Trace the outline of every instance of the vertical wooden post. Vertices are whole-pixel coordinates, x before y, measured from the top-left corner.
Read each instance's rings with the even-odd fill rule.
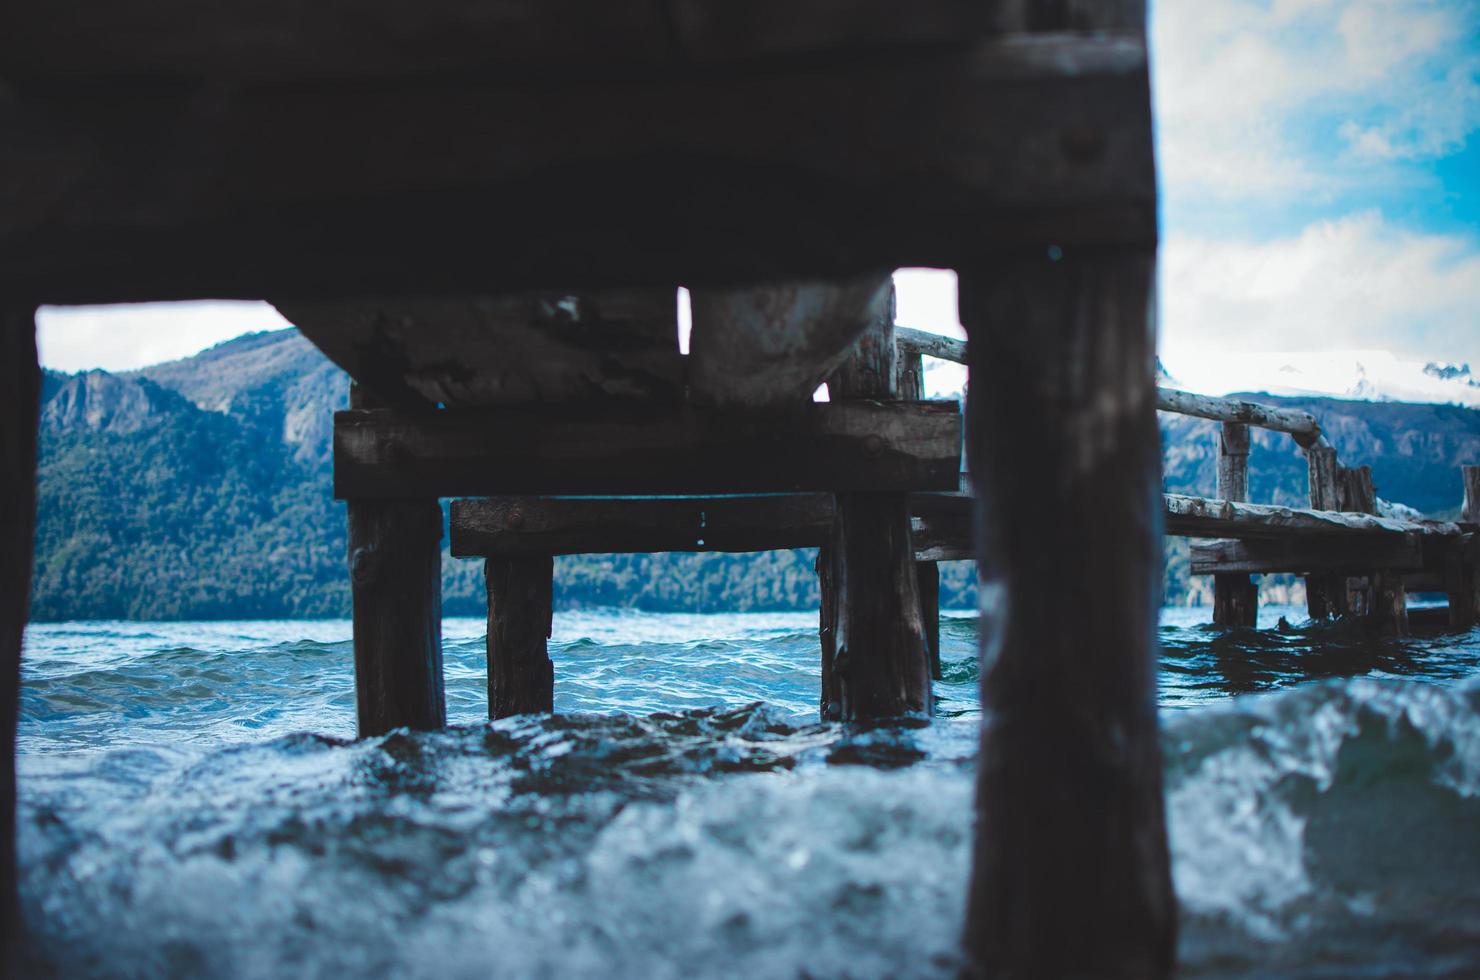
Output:
[[[917,585],[921,603],[921,615],[928,647],[932,679],[938,680],[942,678],[939,643],[939,564],[930,560],[915,563]],[[920,400],[924,398],[923,374],[923,358],[917,351],[898,355],[897,389],[900,400]]]
[[[1306,449],[1308,470],[1309,505],[1311,509],[1333,511],[1340,510],[1338,491],[1338,468],[1335,448],[1318,444]],[[1322,620],[1346,615],[1348,608],[1344,576],[1330,573],[1306,575],[1306,584],[1308,615],[1314,620]]]
[[[484,563],[488,602],[488,626],[487,643],[489,716],[495,719],[530,713],[553,712],[553,665],[548,656],[547,642],[552,632],[553,559],[548,556],[528,558],[490,558]]]
[[[1464,535],[1449,557],[1449,566],[1446,570],[1446,587],[1448,594],[1451,628],[1468,629],[1480,621],[1480,532]],[[1463,466],[1461,473],[1464,493],[1460,520],[1472,524],[1480,524],[1480,466]]]
[[[1247,423],[1224,422],[1219,429],[1216,495],[1219,499],[1240,502],[1248,500],[1248,473],[1249,433]],[[1213,623],[1226,626],[1253,627],[1257,624],[1258,586],[1247,574],[1225,574],[1214,575],[1214,600]]]
[[[931,707],[929,658],[914,563],[908,495],[901,493],[838,493],[831,548],[825,549],[833,566],[830,571],[832,612],[822,612],[820,626],[831,619],[834,647],[823,665],[823,717],[836,716],[844,720],[865,720],[928,713]],[[893,326],[893,290],[847,361],[828,383],[832,399],[855,398],[890,399],[897,395],[897,373]]]
[[[1408,619],[1406,607],[1406,590],[1402,574],[1391,570],[1375,569],[1363,576],[1345,580],[1348,601],[1347,613],[1357,616],[1370,627],[1387,634],[1404,635],[1408,634]],[[1339,509],[1343,512],[1377,514],[1376,494],[1370,465],[1338,469],[1338,485]]]
[[[1155,681],[1161,574],[1161,457],[1155,411],[1153,297],[1153,249],[1054,249],[983,258],[960,272],[960,312],[970,334],[967,445],[977,496],[977,550],[985,597],[981,630],[983,727],[978,773],[975,857],[965,935],[967,952],[981,973],[1006,977],[1166,977],[1173,967],[1175,911],[1166,839]]]
[[[441,644],[441,583],[440,550],[443,517],[436,500],[348,500],[348,550],[352,592],[358,732],[363,739],[398,728],[437,729],[445,726],[446,716]],[[368,395],[356,385],[351,390],[351,407],[371,407]]]
[[[40,376],[34,333],[34,311],[28,307],[0,309],[0,976],[16,976],[21,924],[18,907],[15,841],[15,743],[18,714],[21,650],[28,612],[34,538],[37,428],[39,406]]]

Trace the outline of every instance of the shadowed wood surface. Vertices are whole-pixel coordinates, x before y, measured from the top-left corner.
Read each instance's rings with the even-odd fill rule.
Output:
[[[1420,535],[1412,533],[1386,533],[1289,539],[1268,539],[1196,541],[1191,545],[1191,574],[1260,574],[1330,572],[1349,573],[1377,567],[1418,571],[1426,566]]]
[[[340,498],[449,496],[515,493],[719,493],[862,489],[881,490],[952,489],[958,484],[961,420],[955,402],[805,404],[784,413],[709,413],[686,409],[639,414],[577,413],[570,416],[518,411],[400,413],[388,410],[337,412],[334,440],[335,492]]]
[[[820,384],[847,359],[855,343],[864,343],[870,329],[893,322],[893,293],[890,275],[886,270],[839,283],[802,282],[730,289],[700,288],[691,289],[692,328],[688,364],[689,399],[698,405],[750,409],[807,402]]]
[[[683,360],[677,347],[676,290],[672,287],[646,290],[611,290],[587,294],[550,293],[371,302],[300,302],[279,304],[279,310],[349,376],[388,404],[411,407],[570,404],[616,400],[682,401],[684,382]]]
[[[439,729],[445,726],[446,716],[441,647],[441,572],[440,568],[441,512],[435,500],[352,500],[348,502],[348,548],[352,591],[355,674],[359,737],[372,737],[396,728]]]
[[[33,312],[30,308],[0,307],[0,939],[0,976],[15,976],[20,924],[17,890],[15,838],[16,800],[15,743],[19,704],[20,666],[24,629],[28,616],[35,520],[36,448],[41,376],[38,364]]]
[[[27,301],[67,303],[196,298],[344,298],[639,286],[744,284],[845,276],[908,265],[953,265],[981,242],[1155,241],[1155,202],[1145,46],[1138,37],[1100,34],[1012,35],[873,58],[611,81],[576,77],[524,82],[424,74],[384,82],[259,84],[237,77],[206,86],[52,79],[16,88],[0,113],[0,186],[11,190],[0,216],[0,286]]]
[[[1248,496],[1248,476],[1249,437],[1247,423],[1223,422],[1217,435],[1218,445],[1216,484],[1218,498],[1231,501],[1246,501]],[[1247,574],[1225,571],[1215,575],[1213,621],[1220,626],[1253,627],[1257,624],[1258,588]]]
[[[978,502],[983,726],[978,774],[975,855],[964,941],[975,975],[990,977],[1166,977],[1174,966],[1176,905],[1169,872],[1155,696],[1156,630],[1161,568],[1159,517],[1160,451],[1155,411],[1154,335],[1148,328],[1155,259],[1151,251],[1066,250],[992,257],[959,270],[961,317],[971,336],[967,450]]]
[[[553,561],[549,555],[512,558],[490,558],[484,563],[488,606],[487,650],[489,717],[495,719],[530,713],[546,713],[553,710],[553,666],[546,647],[552,632]]]
[[[818,547],[826,540],[834,514],[833,495],[823,493],[795,495],[627,499],[512,497],[453,500],[451,511],[451,552],[458,557],[663,552],[739,552]]]

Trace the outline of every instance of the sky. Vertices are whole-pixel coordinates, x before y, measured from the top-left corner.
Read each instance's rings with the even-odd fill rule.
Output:
[[[1159,313],[1161,358],[1173,376],[1195,391],[1247,390],[1259,374],[1277,370],[1331,378],[1338,388],[1347,375],[1433,361],[1480,366],[1480,0],[1152,0],[1150,35],[1160,194]],[[38,320],[42,363],[60,370],[125,369],[185,356],[242,333],[286,325],[265,303],[193,303],[43,310]],[[952,273],[919,270],[898,275],[900,323],[959,335]]]

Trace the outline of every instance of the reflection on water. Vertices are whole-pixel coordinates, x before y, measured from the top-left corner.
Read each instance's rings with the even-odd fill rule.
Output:
[[[697,616],[596,611],[556,616],[557,716],[486,722],[481,621],[449,620],[445,649],[451,731],[354,741],[348,623],[59,624],[29,630],[20,733],[22,887],[33,971],[42,976],[870,977],[954,975],[967,876],[978,715],[974,619],[945,618],[936,722],[924,727],[852,727],[818,724],[815,618],[805,615]],[[1183,910],[1182,971],[1191,976],[1465,976],[1480,973],[1480,630],[1384,641],[1344,627],[1226,632],[1199,624],[1206,610],[1167,610],[1161,634],[1168,805],[1176,882]],[[1264,619],[1299,621],[1299,610],[1269,608]]]

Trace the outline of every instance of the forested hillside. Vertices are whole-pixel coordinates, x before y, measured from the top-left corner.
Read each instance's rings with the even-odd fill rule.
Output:
[[[191,358],[126,374],[47,374],[44,384],[33,615],[35,619],[324,617],[348,615],[343,505],[332,500],[330,462],[331,414],[347,402],[347,379],[294,330],[241,337]],[[749,555],[702,554],[575,556],[557,560],[557,606],[617,605],[656,610],[776,610],[816,608],[813,553],[806,550]],[[1456,407],[1260,397],[1317,413],[1345,462],[1372,464],[1380,495],[1431,513],[1454,512],[1461,502],[1457,466],[1480,459],[1480,412]],[[1214,423],[1176,416],[1163,416],[1167,490],[1208,495],[1213,487]],[[1253,500],[1301,505],[1305,494],[1305,463],[1287,436],[1256,431],[1251,464]],[[484,609],[480,562],[445,559],[444,601],[447,615],[481,615]],[[1196,600],[1206,585],[1186,576],[1186,542],[1168,545],[1167,597],[1169,602]],[[943,567],[942,600],[945,605],[968,606],[974,602],[972,566],[959,562]]]

